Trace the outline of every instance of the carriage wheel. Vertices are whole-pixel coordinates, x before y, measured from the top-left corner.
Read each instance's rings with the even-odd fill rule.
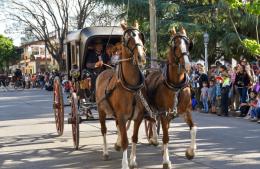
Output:
[[[145,119],[144,124],[145,122],[145,131],[148,142],[149,142],[149,141],[153,134],[152,131],[152,122],[149,122],[151,121]],[[157,132],[156,130],[158,137],[160,133],[161,121],[160,123],[160,118],[159,115],[156,119],[156,128]]]
[[[55,77],[54,82],[53,99],[53,107],[55,118],[56,127],[58,135],[61,136],[63,134],[64,128],[64,109],[63,96],[60,81],[59,77]]]
[[[80,120],[78,112],[78,101],[77,96],[75,92],[72,93],[71,102],[71,116],[72,132],[73,140],[74,144],[74,148],[77,150],[78,150],[79,144],[79,126]]]

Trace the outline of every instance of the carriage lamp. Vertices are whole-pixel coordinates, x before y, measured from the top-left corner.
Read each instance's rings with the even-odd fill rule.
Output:
[[[208,72],[208,54],[207,47],[209,40],[209,35],[206,31],[203,36],[204,40],[205,52],[205,70],[207,74]]]

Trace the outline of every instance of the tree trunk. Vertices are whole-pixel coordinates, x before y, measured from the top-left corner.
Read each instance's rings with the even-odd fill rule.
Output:
[[[150,40],[151,44],[150,42],[151,54],[151,67],[155,68],[158,67],[157,62],[154,60],[156,60],[158,56],[157,55],[157,40],[156,23],[156,11],[155,0],[149,0],[149,5],[150,9],[149,7],[150,15]]]

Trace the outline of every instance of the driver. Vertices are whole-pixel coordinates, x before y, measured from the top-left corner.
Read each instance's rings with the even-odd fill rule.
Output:
[[[100,72],[102,69],[102,68],[104,61],[103,61],[105,57],[103,51],[103,43],[102,45],[101,41],[97,41],[95,45],[94,46],[94,50],[89,50],[86,60],[86,68],[89,73],[90,73],[91,81],[91,89],[90,89],[92,94],[91,95],[91,101],[94,101],[95,99],[95,83],[97,76]]]

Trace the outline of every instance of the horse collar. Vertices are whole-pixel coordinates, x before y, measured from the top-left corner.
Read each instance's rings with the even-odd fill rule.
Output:
[[[123,77],[122,64],[117,65],[119,66],[117,73],[118,74],[118,78],[120,81],[120,82],[124,89],[125,89],[130,92],[136,92],[143,88],[144,87],[144,83],[145,79],[142,73],[139,70],[139,73],[141,77],[141,82],[140,80],[139,84],[133,86],[133,85],[128,84],[125,80],[124,75]]]
[[[186,72],[185,74],[185,79],[182,83],[178,84],[177,85],[169,81],[168,74],[168,66],[167,64],[166,69],[164,69],[163,75],[164,79],[164,83],[169,89],[174,91],[176,92],[185,88],[189,85],[189,76],[188,76]]]

